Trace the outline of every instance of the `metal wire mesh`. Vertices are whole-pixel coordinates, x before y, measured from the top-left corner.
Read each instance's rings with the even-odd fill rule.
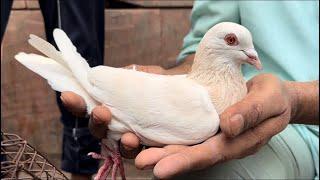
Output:
[[[60,171],[53,165],[43,156],[38,152],[24,140],[16,134],[5,133],[1,132],[1,179],[6,180],[19,179],[23,180],[32,179],[37,179],[35,180],[44,179],[67,180],[68,178]]]

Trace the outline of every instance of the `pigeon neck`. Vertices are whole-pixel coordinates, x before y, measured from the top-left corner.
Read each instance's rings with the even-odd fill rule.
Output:
[[[216,109],[219,114],[226,108],[242,99],[247,93],[246,83],[243,77],[241,70],[241,64],[238,64],[231,60],[224,57],[216,57],[214,59],[211,55],[212,58],[207,58],[205,59],[201,58],[201,63],[196,57],[191,71],[187,77],[206,87],[213,103]]]

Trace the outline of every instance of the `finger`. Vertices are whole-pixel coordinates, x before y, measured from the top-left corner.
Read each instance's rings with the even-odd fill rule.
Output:
[[[92,110],[92,111],[89,122],[89,129],[93,136],[97,137],[98,138],[104,138],[108,135],[107,134],[108,125],[111,120],[112,115],[111,114],[110,110],[106,107],[101,105],[97,106]]]
[[[129,65],[122,68],[127,69],[137,70],[138,72],[138,68],[139,66],[135,64],[133,64]]]
[[[163,158],[167,156],[171,155],[180,151],[188,147],[189,146],[179,145],[169,145],[162,148],[149,148],[139,153],[135,160],[135,166],[139,169],[149,169],[153,167],[154,167],[155,164]]]
[[[129,132],[130,133],[126,133],[121,137],[120,144],[120,152],[123,157],[128,159],[132,159],[136,157],[138,153],[142,150],[143,146],[140,143],[140,141],[138,137],[134,134]]]
[[[279,133],[284,130],[287,125],[289,121],[289,112],[285,112],[283,115],[275,117],[270,118],[264,121],[255,127],[247,130],[242,134],[235,138],[229,139],[231,138],[226,138],[220,149],[224,149],[223,154],[225,160],[237,158],[242,158],[248,155],[251,155],[255,153],[264,145],[275,135]]]
[[[160,179],[168,179],[174,176],[191,170],[195,170],[203,168],[208,166],[221,159],[221,156],[216,155],[212,148],[212,146],[206,143],[203,143],[198,145],[187,148],[179,152],[166,157],[162,159],[158,162],[154,168],[153,172],[156,177]]]
[[[147,169],[151,169],[163,156],[167,153],[165,149],[163,148],[151,148],[144,150],[138,154],[136,158],[135,159],[135,165],[137,168],[142,170]]]
[[[242,100],[226,109],[220,116],[220,126],[223,133],[230,137],[233,137],[238,135],[247,129],[255,126],[264,120],[273,116],[279,115],[285,111],[287,106],[281,95],[273,90],[266,87],[262,90],[257,91],[253,89],[253,90],[249,92],[247,96]]]
[[[139,147],[140,143],[140,142],[139,138],[133,133],[130,132],[126,133],[121,137],[121,142],[126,150],[131,150],[135,148]]]
[[[151,73],[153,72],[149,72],[149,70],[148,66],[137,65],[135,64],[131,64],[131,65],[123,67],[123,68],[127,69],[131,69],[132,70],[145,72],[150,73]]]
[[[84,117],[86,114],[86,104],[83,98],[80,96],[72,92],[68,91],[64,92],[62,92],[60,98],[63,104],[66,108],[69,111],[74,115],[78,117]]]

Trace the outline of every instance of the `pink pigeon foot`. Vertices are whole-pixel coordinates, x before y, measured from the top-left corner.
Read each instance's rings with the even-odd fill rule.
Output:
[[[109,174],[110,172],[110,170],[112,170],[111,177],[112,180],[116,180],[116,179],[117,172],[119,169],[122,180],[126,180],[124,170],[124,168],[121,156],[118,147],[116,147],[114,151],[106,145],[104,144],[102,144],[102,150],[105,150],[109,152],[111,154],[107,156],[105,156],[92,152],[91,151],[88,155],[95,159],[101,159],[105,160],[103,165],[100,168],[97,174],[94,179],[95,180],[105,180]]]

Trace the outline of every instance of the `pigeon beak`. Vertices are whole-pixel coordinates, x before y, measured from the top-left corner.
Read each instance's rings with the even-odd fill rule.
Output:
[[[243,51],[245,55],[247,55],[248,58],[246,60],[247,63],[254,66],[257,70],[261,70],[263,69],[262,66],[261,62],[255,49],[251,48],[253,49],[241,50]]]

